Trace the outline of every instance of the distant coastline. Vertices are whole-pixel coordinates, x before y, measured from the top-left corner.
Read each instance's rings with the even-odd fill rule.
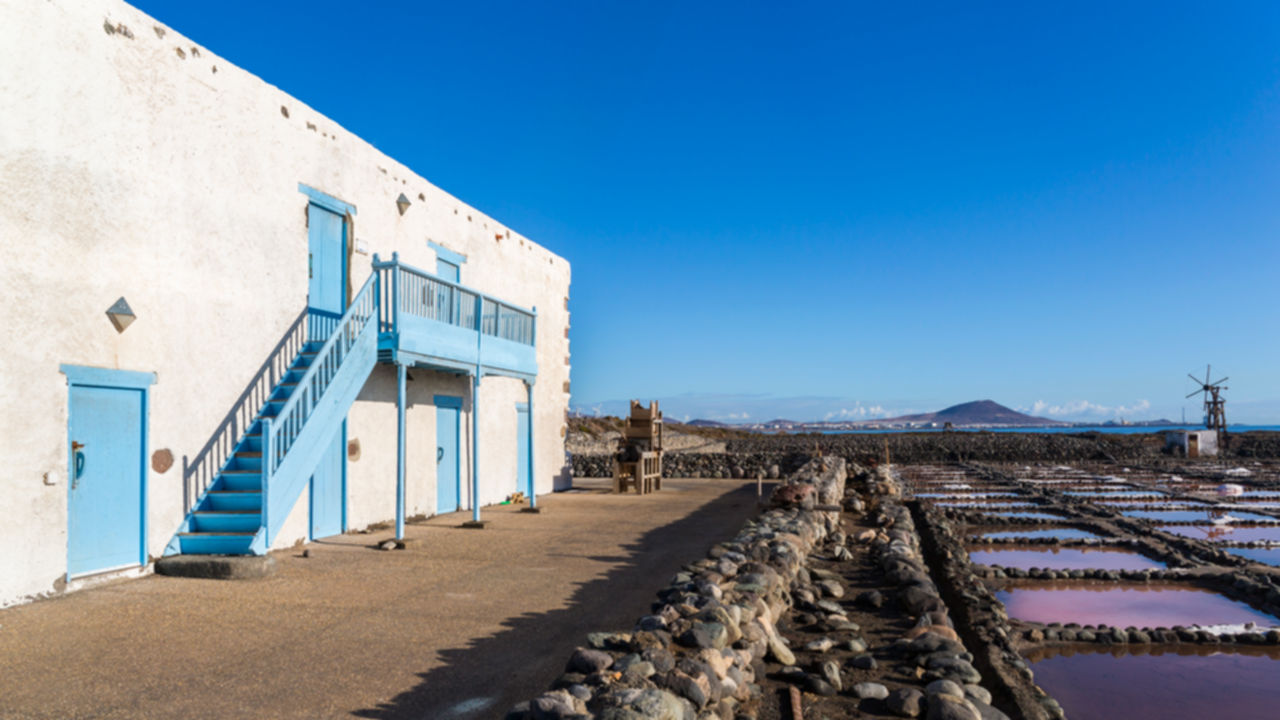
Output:
[[[1083,425],[1056,426],[992,427],[975,426],[946,429],[929,427],[908,427],[836,429],[754,430],[743,428],[753,432],[772,434],[784,433],[791,434],[815,433],[822,434],[877,434],[900,433],[969,433],[986,432],[1009,433],[1039,433],[1064,434],[1096,432],[1122,434],[1156,433],[1168,430],[1193,430],[1204,429],[1204,425],[1171,425],[1121,424]],[[1227,428],[1232,433],[1256,432],[1280,432],[1280,425],[1232,425]]]

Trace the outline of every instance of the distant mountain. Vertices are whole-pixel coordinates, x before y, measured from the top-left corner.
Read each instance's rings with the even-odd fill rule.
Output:
[[[695,427],[714,427],[718,428],[730,426],[728,424],[716,421],[703,419],[696,419],[682,424]]]
[[[878,424],[909,423],[936,423],[940,425],[949,422],[956,426],[995,425],[1026,426],[1068,425],[1060,421],[1023,414],[990,400],[979,400],[952,406],[940,411],[874,420]]]

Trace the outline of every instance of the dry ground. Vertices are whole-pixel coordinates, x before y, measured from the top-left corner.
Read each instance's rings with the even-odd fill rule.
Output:
[[[735,533],[756,508],[755,485],[731,480],[668,480],[662,492],[646,496],[606,494],[603,483],[578,482],[591,490],[540,497],[543,515],[523,514],[510,506],[484,510],[491,523],[484,531],[457,528],[465,514],[440,516],[408,527],[409,550],[384,552],[372,548],[391,533],[341,536],[310,545],[310,559],[297,550],[277,552],[280,571],[268,579],[236,582],[150,576],[0,611],[0,718],[372,718],[381,720],[501,717],[507,708],[548,688],[587,631],[630,628],[677,569]]]

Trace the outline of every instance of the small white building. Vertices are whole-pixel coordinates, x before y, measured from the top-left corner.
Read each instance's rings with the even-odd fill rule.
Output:
[[[0,455],[6,462],[0,477],[0,606],[73,589],[104,576],[145,573],[158,557],[175,554],[257,554],[393,519],[479,509],[518,492],[537,496],[569,483],[563,446],[569,394],[569,262],[453,197],[306,105],[119,0],[0,1],[0,231],[6,276],[0,290],[8,321],[0,362]]]
[[[1216,430],[1171,430],[1165,432],[1166,449],[1189,458],[1218,456],[1218,434]]]

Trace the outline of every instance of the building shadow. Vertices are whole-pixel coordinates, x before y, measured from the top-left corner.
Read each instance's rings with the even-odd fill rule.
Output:
[[[648,613],[657,593],[682,566],[703,556],[716,543],[730,540],[756,511],[756,494],[753,482],[717,498],[680,519],[646,533],[636,542],[623,546],[624,556],[597,557],[602,561],[622,562],[603,577],[579,584],[565,608],[541,613],[529,613],[504,620],[505,631],[472,641],[467,646],[440,651],[441,666],[419,674],[416,686],[377,706],[353,711],[353,716],[375,720],[465,720],[471,718],[501,718],[511,706],[549,690],[575,648],[585,644],[589,631],[631,631],[637,618]]]

